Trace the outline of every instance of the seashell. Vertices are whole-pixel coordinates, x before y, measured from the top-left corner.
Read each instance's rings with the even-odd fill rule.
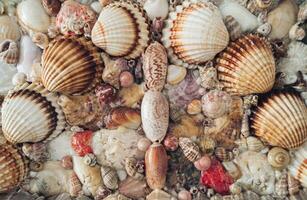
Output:
[[[242,191],[242,187],[238,184],[235,183],[231,185],[230,186],[229,188],[231,193],[234,194],[240,194]]]
[[[265,148],[267,147],[257,138],[252,136],[250,136],[246,138],[246,139],[248,150],[253,151],[259,152],[260,151],[264,149]]]
[[[291,27],[291,28],[289,32],[289,38],[293,40],[303,40],[306,35],[305,31],[302,27],[298,26],[301,24],[297,23],[295,24]]]
[[[101,166],[101,174],[103,181],[104,184],[107,188],[112,189],[117,189],[118,187],[118,177],[116,171],[108,167],[103,166],[102,168]]]
[[[257,28],[257,33],[259,33],[264,36],[265,36],[269,35],[272,29],[272,28],[271,24],[267,23],[265,23],[263,24]]]
[[[26,0],[18,4],[16,13],[18,20],[18,21],[22,28],[29,32],[33,31],[34,32],[38,32],[47,33],[49,25],[51,24],[51,20],[50,16],[46,13],[40,0]]]
[[[183,200],[192,200],[192,196],[190,192],[184,189],[180,191],[179,191],[178,195],[178,199]]]
[[[181,116],[180,120],[177,121],[175,125],[171,126],[170,125],[170,129],[169,133],[172,134],[177,137],[187,137],[198,136],[202,135],[203,131],[203,129],[201,121],[198,119],[199,115],[192,116],[188,115],[184,115],[182,116]]]
[[[102,71],[102,62],[99,54],[97,48],[94,47],[92,43],[84,38],[60,38],[53,40],[45,50],[42,56],[42,81],[44,85],[49,91],[65,93],[69,94],[84,93],[88,91],[94,87],[99,81]],[[69,63],[68,64],[67,59],[69,59]],[[82,58],[81,60],[80,55]]]
[[[17,23],[14,19],[15,18],[5,15],[1,15],[0,18],[0,41],[1,43],[5,40],[9,39],[15,41],[15,42],[19,40],[21,36],[20,29]]]
[[[224,162],[222,163],[224,167],[232,178],[236,180],[240,178],[242,175],[242,173],[238,165],[232,161],[227,161],[229,162]]]
[[[114,193],[116,194],[112,194],[103,199],[104,200],[131,200],[131,199],[121,194],[120,194]]]
[[[131,157],[128,157],[130,158],[126,158],[125,161],[125,167],[126,171],[129,176],[134,177],[137,172],[137,170],[136,165],[137,161],[135,158]]]
[[[199,149],[198,145],[194,143],[191,139],[182,137],[180,137],[179,140],[179,145],[182,150],[184,155],[189,161],[194,162],[201,158],[200,150]]]
[[[217,61],[218,77],[220,81],[223,85],[225,90],[230,93],[234,95],[239,95],[243,96],[255,93],[264,93],[270,90],[273,86],[275,78],[275,63],[273,55],[269,45],[265,39],[258,36],[249,34],[244,36],[233,42],[227,47],[227,49],[218,56]],[[251,77],[256,81],[250,82]],[[254,48],[254,44],[257,44],[257,48]],[[253,55],[258,55],[254,59]],[[238,50],[239,46],[242,50]],[[263,62],[258,62],[261,60]]]
[[[59,195],[58,195],[55,200],[72,200],[72,198],[69,193],[63,193]]]
[[[288,173],[288,181],[287,179],[288,185],[288,191],[290,195],[294,195],[299,192],[300,188],[300,184],[298,180],[297,181],[294,177],[293,178],[289,172]]]
[[[118,107],[113,109],[112,109],[110,113],[106,116],[104,121],[107,128],[110,129],[115,129],[119,127],[119,126],[123,126],[127,128],[133,129],[137,129],[141,124],[141,118],[140,111],[138,110],[126,107]]]
[[[4,95],[3,96],[7,94],[9,90],[13,88],[14,86],[12,80],[16,73],[17,73],[17,69],[16,69],[15,65],[11,65],[1,62],[0,63],[0,78],[1,76],[0,83],[0,95]]]
[[[60,33],[60,32],[59,28],[54,25],[50,25],[48,28],[48,33],[47,33],[49,38],[53,38],[57,37]]]
[[[300,22],[302,22],[307,19],[307,3],[305,2],[304,2],[300,5],[297,17],[297,20]]]
[[[102,85],[98,85],[95,89],[95,94],[98,100],[101,105],[101,106],[105,104],[109,104],[110,103],[116,99],[116,92],[117,92],[115,88],[108,84],[100,84]]]
[[[211,165],[211,159],[210,157],[205,155],[206,156],[203,156],[198,160],[194,162],[194,164],[195,168],[196,168],[200,171],[204,171],[209,169]]]
[[[0,161],[1,165],[0,172],[0,193],[4,193],[9,191],[16,187],[24,180],[27,175],[28,171],[28,167],[26,161],[18,151],[18,150],[13,147],[12,145],[6,144],[1,144],[0,147]]]
[[[96,200],[102,200],[111,194],[111,190],[109,190],[109,189],[102,186],[99,186],[96,192],[96,196],[93,198]]]
[[[92,167],[96,165],[97,164],[97,160],[95,155],[90,153],[88,154],[86,154],[83,158],[85,164],[90,166]]]
[[[48,36],[46,34],[39,32],[35,33],[34,33],[32,37],[32,41],[39,47],[42,49],[44,49],[48,46],[49,42]]]
[[[226,28],[223,22],[222,17],[217,7],[215,7],[212,3],[191,1],[192,2],[186,2],[181,5],[176,7],[176,11],[169,13],[169,17],[166,21],[166,25],[162,32],[163,32],[162,41],[167,50],[171,62],[177,65],[182,65],[185,67],[194,68],[198,65],[214,58],[215,55],[224,49],[227,45],[229,40],[229,36]],[[197,24],[199,26],[191,28],[190,24]]]
[[[45,142],[50,140],[59,135],[65,129],[65,120],[62,111],[57,103],[55,94],[49,93],[44,87],[26,83],[11,91],[9,95],[7,95],[2,106],[2,127],[3,133],[7,140],[12,143],[35,142],[44,141]]]
[[[111,3],[113,1],[111,0],[99,0],[99,3],[104,7]]]
[[[75,172],[73,172],[70,177],[69,181],[70,187],[69,186],[70,190],[69,192],[71,196],[75,197],[79,195],[82,191],[82,185]]]
[[[57,16],[58,12],[59,12],[61,7],[61,3],[60,0],[42,0],[42,4],[47,14],[51,16]]]
[[[156,42],[154,42],[148,46],[143,57],[143,67],[145,83],[145,87],[150,90],[159,91],[163,89],[165,83],[167,72],[167,56],[166,52],[164,48],[160,43]]]
[[[18,72],[13,76],[12,81],[13,85],[16,86],[21,85],[25,83],[27,78],[26,74],[25,74],[21,72]]]
[[[227,93],[223,91],[213,90],[211,90],[211,91],[205,94],[202,98],[202,110],[204,114],[208,117],[213,118],[218,118],[229,112],[232,101],[231,96]]]
[[[0,60],[5,63],[10,64],[16,64],[18,61],[19,55],[19,51],[16,43],[12,40],[7,39],[9,40],[4,40],[0,45]]]
[[[256,193],[250,190],[247,190],[244,194],[244,199],[253,200],[260,200],[260,196]]]
[[[215,67],[211,66],[207,67],[199,67],[199,72],[201,83],[200,83],[203,88],[207,89],[211,89],[216,88],[219,84],[218,85],[217,71]]]
[[[42,143],[34,143],[32,144],[28,143],[23,143],[22,150],[22,151],[24,154],[26,156],[31,160],[38,162],[41,161],[46,161],[46,160],[48,157],[47,149],[46,144]]]
[[[155,20],[153,19],[158,18],[164,19],[167,17],[168,13],[168,7],[169,9],[168,1],[166,0],[146,0],[143,7],[146,12],[146,13],[151,20]]]
[[[168,126],[169,118],[169,105],[167,100],[165,96],[161,93],[157,91],[147,91],[144,96],[141,106],[141,113],[142,123],[143,129],[147,138],[151,140],[153,142],[158,141],[162,141],[166,134]]]
[[[233,159],[234,158],[234,154],[233,156],[232,152],[227,151],[225,148],[221,147],[217,147],[215,150],[215,155],[219,160],[224,161],[229,161]]]
[[[67,155],[69,156],[64,156],[61,160],[61,164],[63,168],[68,169],[72,169],[73,168],[72,157],[72,156]]]
[[[279,92],[281,93],[274,94],[270,97],[266,98],[263,102],[256,110],[252,119],[252,123],[251,127],[255,130],[255,135],[256,135],[267,142],[273,146],[279,146],[285,148],[294,148],[298,147],[302,144],[307,140],[307,133],[305,129],[307,126],[307,109],[304,103],[299,96],[293,93],[285,92]]]
[[[170,85],[175,85],[179,84],[183,79],[184,81],[185,75],[186,77],[187,72],[186,68],[174,65],[169,65],[167,69],[168,70],[167,75],[167,83],[172,84]]]
[[[91,35],[93,43],[97,46],[102,49],[111,56],[124,57],[128,59],[133,59],[139,56],[143,52],[147,45],[149,41],[149,29],[148,25],[144,16],[144,12],[140,6],[130,1],[125,2],[118,1],[120,2],[113,2],[107,6],[103,8],[92,30],[92,34]],[[109,22],[113,22],[116,21],[116,25]]]
[[[177,150],[177,149],[179,145],[179,141],[177,137],[171,134],[167,134],[163,142],[163,145],[167,151],[173,151]]]
[[[201,104],[202,105],[201,101],[197,99],[192,100],[188,105],[187,108],[187,113],[193,115],[201,113],[202,108]]]
[[[247,2],[246,7],[249,11],[255,15],[257,15],[261,12],[269,9],[270,7],[273,3],[273,1],[271,0],[251,0]]]
[[[151,141],[148,139],[144,137],[145,138],[142,138],[139,140],[137,145],[139,150],[145,152],[146,152],[146,151],[149,147],[151,145]]]
[[[171,195],[168,193],[164,191],[159,189],[154,189],[156,190],[153,190],[150,194],[146,196],[146,200],[171,200]]]
[[[154,190],[155,189],[160,189],[164,187],[165,186],[167,169],[168,169],[168,158],[166,152],[164,148],[161,144],[154,142],[146,152],[145,156],[146,174],[146,180],[149,187]]]
[[[278,196],[282,198],[285,198],[288,194],[288,190],[287,175],[285,172],[277,181],[275,185],[275,191],[277,195]]]
[[[198,145],[200,149],[203,153],[209,154],[213,153],[214,150],[216,146],[216,141],[213,139],[212,138],[203,136],[204,137],[201,137],[199,142]]]
[[[119,79],[121,87],[129,87],[134,83],[134,79],[133,74],[127,71],[125,71],[121,73]]]
[[[227,15],[224,19],[224,22],[227,29],[228,30],[231,41],[234,41],[240,37],[242,33],[241,27],[237,20],[232,16],[231,15]]]
[[[295,179],[299,180],[301,184],[303,187],[307,187],[307,175],[306,171],[307,171],[306,163],[307,147],[307,143],[305,142],[301,147],[294,152],[295,157],[292,160],[289,166],[288,167],[290,173]]]
[[[138,199],[146,196],[150,191],[146,183],[146,180],[144,179],[141,180],[132,178],[133,177],[129,177],[124,180],[125,181],[120,182],[119,187],[119,192],[127,197],[134,199]]]
[[[290,161],[290,156],[288,152],[287,151],[283,149],[278,147],[273,147],[268,153],[267,158],[268,156],[268,162],[271,163],[269,164],[275,168],[280,169],[286,168]]]

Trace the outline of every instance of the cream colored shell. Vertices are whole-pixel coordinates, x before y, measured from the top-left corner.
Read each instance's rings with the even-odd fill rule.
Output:
[[[295,179],[299,180],[304,187],[307,187],[307,142],[305,142],[295,153],[295,157],[290,164],[288,168],[290,173]]]
[[[15,41],[19,40],[21,36],[20,29],[16,21],[11,17],[6,15],[2,15],[1,17],[0,15],[0,42],[1,42],[7,39],[11,39],[11,40]]]

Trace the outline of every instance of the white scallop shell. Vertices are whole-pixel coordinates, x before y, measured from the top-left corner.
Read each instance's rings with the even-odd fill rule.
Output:
[[[0,42],[4,41],[6,39],[10,39],[15,41],[19,40],[21,36],[20,29],[16,21],[11,17],[6,15],[2,15],[1,17],[0,15]]]
[[[290,174],[295,178],[299,180],[304,187],[307,187],[307,142],[306,142],[296,151],[295,152],[295,157],[292,161],[288,167]]]

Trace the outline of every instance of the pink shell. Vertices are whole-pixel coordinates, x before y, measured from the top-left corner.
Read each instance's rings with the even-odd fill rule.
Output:
[[[194,166],[200,171],[203,171],[209,169],[211,165],[211,160],[209,156],[204,156],[202,157],[198,160],[194,162]]]

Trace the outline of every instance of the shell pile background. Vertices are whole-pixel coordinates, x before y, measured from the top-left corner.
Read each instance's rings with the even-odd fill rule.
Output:
[[[0,200],[213,200],[307,200],[307,0],[0,0]]]

